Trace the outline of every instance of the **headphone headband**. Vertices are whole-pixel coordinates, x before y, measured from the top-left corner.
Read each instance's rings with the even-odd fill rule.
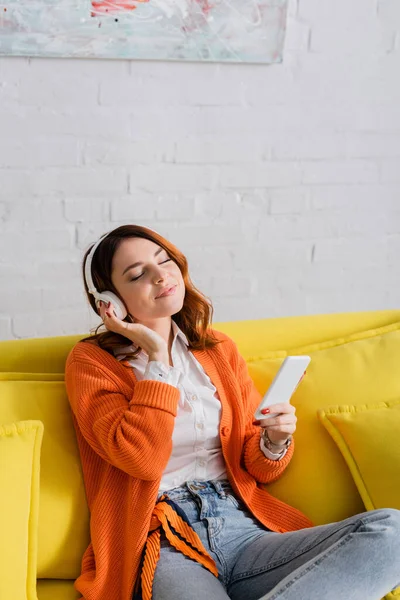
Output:
[[[89,293],[95,296],[98,292],[94,284],[92,277],[91,269],[92,261],[94,254],[97,248],[103,240],[103,239],[109,235],[109,233],[106,233],[95,243],[87,257],[85,264],[85,277],[88,288]]]

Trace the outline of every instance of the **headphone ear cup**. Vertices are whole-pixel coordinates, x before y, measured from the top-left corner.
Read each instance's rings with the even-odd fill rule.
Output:
[[[113,292],[109,291],[104,291],[97,295],[96,302],[97,307],[99,303],[97,302],[102,301],[107,304],[111,302],[113,305],[116,316],[122,321],[127,315],[127,311],[123,303]]]

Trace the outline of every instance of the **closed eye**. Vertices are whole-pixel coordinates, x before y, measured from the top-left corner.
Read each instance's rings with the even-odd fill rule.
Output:
[[[134,278],[131,278],[130,282],[131,281],[135,281],[139,279],[144,273],[142,273],[142,274]],[[170,258],[166,260],[161,263],[158,264],[163,264],[172,260],[171,258]]]

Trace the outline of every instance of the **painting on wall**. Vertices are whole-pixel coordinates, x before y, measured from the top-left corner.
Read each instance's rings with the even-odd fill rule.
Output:
[[[268,63],[281,62],[286,22],[287,0],[141,0],[0,0],[0,54],[9,56],[111,58],[233,62]]]

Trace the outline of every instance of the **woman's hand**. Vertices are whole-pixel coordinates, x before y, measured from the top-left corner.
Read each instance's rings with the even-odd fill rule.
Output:
[[[112,303],[107,306],[104,302],[100,302],[99,307],[100,315],[106,328],[110,331],[120,334],[129,339],[136,345],[141,347],[152,359],[160,357],[161,361],[165,356],[168,360],[168,351],[167,342],[157,333],[143,324],[137,323],[128,323],[119,319],[115,315]]]
[[[282,403],[273,405],[261,411],[263,414],[274,413],[280,413],[275,417],[271,417],[266,419],[262,419],[253,422],[254,425],[258,425],[267,430],[268,437],[272,443],[279,445],[283,445],[290,436],[295,432],[296,428],[297,417],[295,415],[296,408],[289,403]]]

